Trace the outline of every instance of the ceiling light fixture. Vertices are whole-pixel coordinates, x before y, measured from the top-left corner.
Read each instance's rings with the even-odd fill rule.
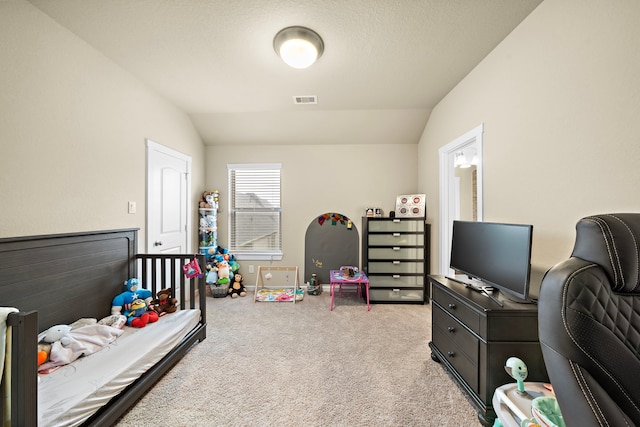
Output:
[[[292,26],[283,29],[276,34],[273,43],[274,49],[279,56],[291,67],[301,69],[306,68],[313,64],[322,54],[324,49],[324,44],[322,38],[314,31],[308,28],[299,26]]]

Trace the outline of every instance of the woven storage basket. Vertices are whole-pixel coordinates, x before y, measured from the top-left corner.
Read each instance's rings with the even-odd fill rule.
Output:
[[[209,285],[212,295],[215,298],[219,298],[226,297],[228,293],[229,284],[222,285],[218,285],[212,284],[213,285]]]

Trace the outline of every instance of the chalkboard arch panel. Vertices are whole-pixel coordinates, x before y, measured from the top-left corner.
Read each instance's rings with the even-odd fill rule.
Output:
[[[343,214],[328,212],[315,217],[308,226],[305,237],[305,260],[304,281],[308,282],[312,274],[316,274],[321,283],[329,284],[329,271],[333,269],[339,269],[342,265],[359,266],[359,244],[360,240],[358,231],[354,222]]]

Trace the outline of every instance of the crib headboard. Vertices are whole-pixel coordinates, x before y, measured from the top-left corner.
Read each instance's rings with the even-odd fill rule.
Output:
[[[0,239],[0,305],[14,307],[22,311],[38,310],[38,330],[42,331],[55,324],[69,324],[82,317],[99,318],[110,315],[110,303],[114,296],[123,291],[123,282],[129,278],[137,276],[135,258],[137,247],[137,228],[130,229],[84,232]]]

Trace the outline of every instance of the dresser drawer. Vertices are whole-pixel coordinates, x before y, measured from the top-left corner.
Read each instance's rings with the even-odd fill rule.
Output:
[[[433,328],[432,333],[432,342],[444,356],[447,362],[451,364],[453,368],[464,380],[473,391],[478,393],[479,389],[479,369],[477,364],[466,356],[466,355],[449,336],[447,332],[443,332],[441,329]]]
[[[407,289],[385,288],[370,288],[369,292],[370,296],[370,301],[378,301],[382,302],[386,301],[391,302],[424,302],[424,289]]]
[[[417,287],[424,288],[424,275],[412,276],[390,275],[370,275],[368,276],[370,287]]]
[[[480,314],[464,304],[458,299],[443,290],[438,286],[432,286],[432,298],[434,302],[442,307],[444,311],[450,314],[477,334],[480,334]]]
[[[369,260],[382,259],[400,260],[415,259],[424,259],[424,248],[420,247],[397,247],[381,248],[368,248],[368,256]]]
[[[469,331],[461,324],[437,306],[433,306],[432,315],[432,321],[433,329],[439,329],[443,334],[447,335],[452,342],[476,365],[478,364],[479,352],[479,339]]]
[[[423,232],[425,229],[425,222],[422,220],[411,220],[394,219],[390,220],[369,220],[369,232]]]
[[[413,234],[391,233],[389,234],[368,234],[368,246],[424,246],[424,234]]]
[[[401,261],[397,260],[395,261],[377,261],[369,262],[368,265],[367,274],[374,273],[387,273],[392,274],[397,273],[420,274],[424,274],[424,262]]]

